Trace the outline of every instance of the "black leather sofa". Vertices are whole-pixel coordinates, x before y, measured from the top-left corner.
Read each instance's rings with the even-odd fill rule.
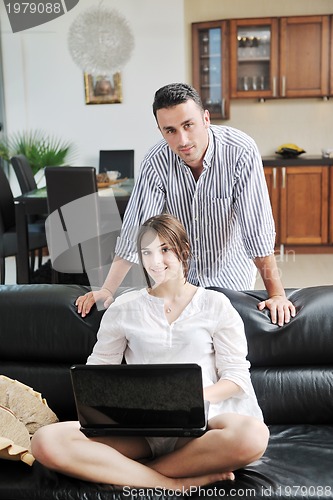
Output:
[[[246,326],[253,383],[271,433],[268,449],[261,460],[237,472],[235,481],[224,481],[190,492],[192,498],[236,498],[321,499],[333,498],[333,285],[286,291],[298,309],[297,316],[288,324],[282,327],[272,326],[268,313],[257,311],[257,303],[265,296],[265,292],[234,292],[223,290],[242,316]],[[74,419],[76,416],[68,368],[74,363],[84,363],[95,342],[96,334],[103,312],[96,309],[84,320],[77,314],[74,304],[76,297],[84,291],[80,285],[24,285],[0,286],[0,353],[1,373],[31,386],[42,394],[60,419]],[[130,498],[186,498],[188,494],[177,491],[120,490],[111,485],[100,485],[69,478],[46,469],[36,461],[31,468],[24,463],[0,460],[0,500],[112,500]]]

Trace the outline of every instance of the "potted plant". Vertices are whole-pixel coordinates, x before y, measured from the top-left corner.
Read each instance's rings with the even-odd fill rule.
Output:
[[[64,141],[52,135],[47,134],[41,130],[36,130],[32,131],[17,132],[9,136],[0,139],[0,157],[9,164],[12,156],[19,154],[23,154],[28,160],[35,175],[46,166],[60,166],[73,160],[74,156],[74,147],[72,143],[68,141]]]

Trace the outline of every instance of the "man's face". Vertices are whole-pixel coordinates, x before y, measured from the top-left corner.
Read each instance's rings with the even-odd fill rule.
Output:
[[[156,116],[159,128],[163,136],[173,152],[177,154],[185,163],[191,167],[202,167],[203,160],[208,144],[208,128],[210,124],[209,112],[205,109],[204,113],[192,99],[169,108],[164,108],[157,110]]]

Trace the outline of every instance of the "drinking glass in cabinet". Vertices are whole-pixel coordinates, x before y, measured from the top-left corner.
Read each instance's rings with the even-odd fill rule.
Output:
[[[261,27],[257,26],[249,27],[239,27],[237,31],[237,52],[238,90],[243,91],[258,91],[268,89],[270,69],[270,45],[271,33],[269,25]]]

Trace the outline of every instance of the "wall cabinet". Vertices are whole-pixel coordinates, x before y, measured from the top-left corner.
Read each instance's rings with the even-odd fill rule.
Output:
[[[277,95],[278,55],[278,19],[239,19],[231,21],[231,27],[230,31],[231,35],[230,46],[231,53],[230,64],[231,88],[231,97],[235,98],[254,97],[273,97]]]
[[[247,19],[231,21],[231,97],[237,98],[252,97],[262,98],[291,97],[315,97],[328,95],[329,53],[330,16],[299,16],[276,19]]]
[[[305,17],[289,17],[280,19],[280,95],[283,97],[319,97],[328,95],[329,55],[329,42],[330,20],[329,16],[307,16]]]
[[[193,85],[199,92],[203,102],[204,107],[210,111],[211,118],[216,119],[229,119],[229,46],[228,42],[229,38],[228,21],[219,21],[213,22],[196,23],[192,24],[192,74]]]
[[[306,166],[264,167],[265,174],[271,200],[277,235],[276,245],[326,245],[332,242],[333,233],[332,228],[332,209],[329,205],[329,190],[330,166],[316,166],[308,165]],[[333,181],[331,176],[331,190]],[[331,228],[328,227],[331,220]]]
[[[333,16],[324,15],[322,16],[302,16],[275,18],[261,18],[212,21],[192,24],[192,79],[194,87],[199,90],[205,106],[210,112],[213,119],[229,118],[229,98],[277,98],[320,97],[333,95]]]

